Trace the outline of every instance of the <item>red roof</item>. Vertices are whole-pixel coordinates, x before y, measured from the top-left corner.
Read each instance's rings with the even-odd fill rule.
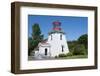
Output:
[[[61,25],[61,22],[57,21],[54,21],[53,24],[56,25]]]

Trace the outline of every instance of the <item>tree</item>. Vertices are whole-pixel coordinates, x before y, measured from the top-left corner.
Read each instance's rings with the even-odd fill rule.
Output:
[[[41,31],[39,25],[40,24],[35,23],[32,27],[32,36],[33,40],[35,40],[39,42],[43,40],[43,35],[41,35]]]
[[[28,53],[30,56],[31,51],[35,49],[38,45],[38,43],[42,41],[43,39],[43,34],[42,36],[41,31],[38,23],[35,23],[32,27],[32,38],[31,36],[28,40]]]
[[[78,38],[78,42],[79,44],[83,44],[87,50],[88,46],[87,48],[88,44],[88,36],[89,35],[85,34],[83,35]]]

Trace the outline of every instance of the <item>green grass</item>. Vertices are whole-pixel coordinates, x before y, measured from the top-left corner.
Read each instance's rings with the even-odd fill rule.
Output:
[[[58,58],[63,59],[79,59],[84,58],[88,58],[88,55],[75,55],[73,56],[62,57],[58,57]]]

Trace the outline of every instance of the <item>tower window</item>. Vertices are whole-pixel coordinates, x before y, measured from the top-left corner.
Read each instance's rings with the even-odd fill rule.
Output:
[[[62,40],[62,35],[60,35],[60,40]]]
[[[52,39],[52,34],[51,36],[51,41]]]
[[[45,48],[45,55],[47,55],[47,48]]]
[[[62,44],[61,48],[62,46],[62,53],[64,50],[64,46]]]

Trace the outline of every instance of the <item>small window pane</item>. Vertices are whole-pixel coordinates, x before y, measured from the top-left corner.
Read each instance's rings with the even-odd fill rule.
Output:
[[[62,40],[62,35],[60,35],[60,40]]]
[[[62,44],[62,53],[64,50],[64,46]]]
[[[52,39],[52,34],[51,36],[51,41]]]

